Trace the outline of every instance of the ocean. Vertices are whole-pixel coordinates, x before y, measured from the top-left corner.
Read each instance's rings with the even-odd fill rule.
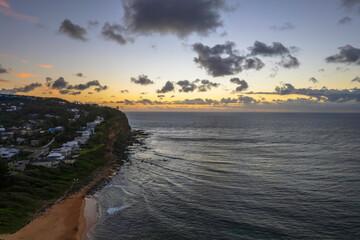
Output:
[[[127,112],[131,128],[142,130],[150,134],[143,137],[143,144],[135,145],[129,148],[129,160],[107,186],[98,192],[100,211],[99,221],[93,230],[92,239],[97,240],[126,239],[360,239],[360,114],[290,113],[213,113]]]

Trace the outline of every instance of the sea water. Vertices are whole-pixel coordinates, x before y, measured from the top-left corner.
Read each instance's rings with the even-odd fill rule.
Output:
[[[94,229],[93,239],[99,240],[120,239],[360,239],[360,114],[275,113],[176,113],[128,112],[127,116],[133,129],[140,129],[150,134],[143,139],[144,145],[131,146],[129,160],[113,178],[111,183],[98,193],[101,212],[100,218]]]

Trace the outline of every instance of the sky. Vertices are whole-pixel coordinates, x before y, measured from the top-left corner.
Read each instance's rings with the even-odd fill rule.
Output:
[[[360,112],[360,0],[163,0],[115,0],[93,1],[83,0],[71,1],[39,0],[35,1],[17,0],[0,0],[0,93],[62,98],[71,101],[89,102],[115,107],[127,111],[267,111],[316,112]]]

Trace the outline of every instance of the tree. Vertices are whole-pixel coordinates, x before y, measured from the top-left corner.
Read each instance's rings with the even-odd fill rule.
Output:
[[[8,179],[10,175],[8,164],[6,163],[1,159],[0,160],[0,187],[6,186]]]

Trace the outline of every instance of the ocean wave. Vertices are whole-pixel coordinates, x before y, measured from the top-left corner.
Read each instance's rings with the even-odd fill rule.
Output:
[[[107,213],[110,215],[112,215],[116,213],[132,206],[134,204],[127,204],[129,205],[124,205],[119,207],[109,208],[107,209]]]

